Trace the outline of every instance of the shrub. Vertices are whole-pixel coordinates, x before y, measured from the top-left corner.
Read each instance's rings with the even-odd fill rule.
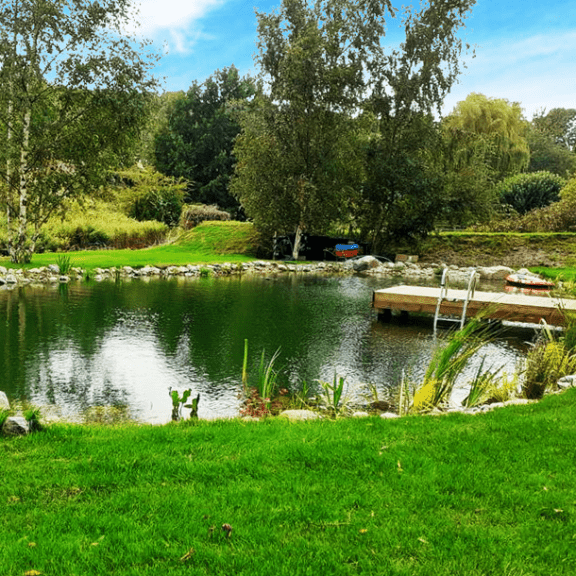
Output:
[[[160,189],[150,190],[144,195],[137,198],[132,206],[129,215],[139,221],[145,221],[156,220],[172,227],[178,226],[182,211],[182,195],[181,191],[171,188],[158,188]]]
[[[77,203],[73,203],[67,208],[64,220],[56,217],[49,220],[43,231],[45,237],[50,240],[43,245],[57,247],[66,250],[109,246],[115,248],[140,248],[161,242],[165,237],[169,229],[165,224],[155,221],[139,222],[118,211],[114,204],[90,200],[81,208]]]
[[[501,200],[501,202],[510,206],[521,215],[538,208],[542,208],[558,201],[560,190],[566,185],[566,180],[555,174],[544,171],[534,173],[518,174],[507,178],[496,187],[496,191]]]
[[[576,227],[576,178],[572,178],[562,189],[559,194],[560,200],[546,207],[533,210],[519,217],[519,215],[493,222],[487,226],[479,227],[479,230],[484,230],[504,232],[512,231],[523,232],[559,232],[574,231]]]
[[[190,229],[200,224],[205,221],[226,221],[231,219],[230,214],[225,211],[219,210],[217,206],[197,205],[185,205],[182,210],[180,221],[180,226],[186,230]]]
[[[540,399],[548,389],[554,388],[558,380],[564,376],[573,373],[576,368],[576,357],[560,342],[552,340],[545,342],[540,342],[528,353],[526,361],[526,375],[522,387],[523,393],[526,398],[533,399]]]

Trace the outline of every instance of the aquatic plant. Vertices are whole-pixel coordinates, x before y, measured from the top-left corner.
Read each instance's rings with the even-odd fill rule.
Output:
[[[27,406],[23,411],[23,415],[27,422],[29,426],[30,432],[42,430],[42,426],[40,422],[41,412],[39,408],[32,406]]]
[[[410,409],[410,390],[409,381],[404,370],[402,370],[402,376],[400,384],[399,393],[398,412],[400,416],[402,416],[408,413]]]
[[[250,379],[248,369],[248,340],[246,339],[244,343],[244,354],[242,372],[242,379],[244,402],[244,407],[241,411],[241,415],[259,417],[274,413],[278,413],[289,401],[287,398],[288,390],[284,388],[279,389],[278,382],[278,372],[274,366],[280,354],[280,349],[279,347],[269,360],[266,360],[265,350],[262,351],[253,381],[253,385],[250,385]],[[281,396],[285,397],[284,401]]]
[[[517,396],[521,388],[520,381],[523,369],[520,365],[517,370],[509,374],[506,371],[502,372],[501,377],[497,379],[487,387],[483,401],[483,403],[505,402]]]
[[[462,403],[467,409],[484,403],[487,401],[489,394],[489,390],[497,390],[498,386],[497,382],[499,382],[498,373],[502,370],[503,366],[496,370],[496,371],[484,370],[484,367],[486,356],[484,356],[481,361],[480,365],[477,370],[474,378],[470,383],[469,393]]]
[[[242,416],[254,417],[257,418],[279,413],[282,407],[281,403],[268,397],[262,397],[256,387],[251,387],[245,395],[243,408],[239,411]]]
[[[311,401],[312,389],[306,380],[302,380],[300,390],[291,395],[290,402],[291,406],[295,408],[308,408]]]
[[[57,257],[56,262],[61,275],[67,275],[70,271],[72,267],[71,260],[70,256],[62,254]]]
[[[244,344],[244,353],[242,373],[242,382],[245,394],[247,390],[248,380],[248,372],[247,368],[248,364],[248,339],[245,339]]]
[[[257,371],[257,390],[262,398],[272,398],[277,393],[277,378],[278,374],[276,370],[274,370],[274,364],[278,357],[281,349],[279,347],[268,362],[266,362],[265,357],[265,352],[263,349]]]
[[[576,355],[572,348],[567,348],[562,340],[557,340],[547,323],[543,320],[539,339],[527,355],[525,365],[525,375],[522,385],[522,393],[525,398],[532,399],[540,399],[548,389],[554,387],[559,379],[576,371]]]
[[[320,380],[317,380],[322,390],[322,400],[326,407],[334,416],[339,416],[345,408],[347,403],[347,399],[343,397],[344,393],[345,377],[339,377],[335,372],[332,383]]]
[[[190,419],[198,418],[198,407],[200,396],[199,392],[195,399],[192,399],[192,404],[186,404],[186,402],[191,395],[191,389],[184,390],[181,397],[177,390],[172,390],[170,387],[169,394],[172,400],[172,413],[171,417],[172,421],[180,421],[182,414],[182,408],[187,408],[191,410]]]

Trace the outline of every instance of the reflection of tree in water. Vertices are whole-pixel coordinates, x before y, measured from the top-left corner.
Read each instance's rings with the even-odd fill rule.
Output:
[[[109,377],[106,377],[100,390],[94,390],[91,404],[94,405],[115,407],[122,408],[126,407],[129,403],[129,398],[126,390],[117,388]]]
[[[377,323],[370,309],[371,280],[356,278],[334,278],[293,275],[275,278],[250,277],[155,280],[95,284],[70,284],[63,295],[58,289],[16,290],[11,294],[0,293],[0,378],[9,397],[81,411],[93,404],[128,407],[135,416],[153,414],[152,422],[170,418],[169,387],[182,391],[188,388],[201,393],[200,414],[232,416],[237,412],[245,338],[249,340],[249,359],[253,373],[264,349],[267,359],[280,347],[280,356],[274,367],[281,369],[280,383],[298,389],[305,379],[310,386],[318,377],[331,382],[335,371],[352,383],[373,384],[382,392],[399,384],[403,368],[412,366],[412,376],[417,379],[431,353],[430,326],[411,322],[407,325]]]

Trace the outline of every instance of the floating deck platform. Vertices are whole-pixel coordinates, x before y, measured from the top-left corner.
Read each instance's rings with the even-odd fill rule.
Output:
[[[466,309],[466,317],[472,317],[483,311],[486,319],[506,320],[514,322],[539,323],[543,318],[548,324],[560,326],[565,323],[562,309],[576,313],[576,300],[559,299],[548,296],[535,296],[512,293],[483,292],[475,291],[469,299]],[[403,285],[377,290],[373,294],[372,307],[386,318],[393,312],[435,314],[441,292],[440,288]],[[443,317],[450,316],[461,317],[468,291],[450,289],[441,302],[439,312]]]

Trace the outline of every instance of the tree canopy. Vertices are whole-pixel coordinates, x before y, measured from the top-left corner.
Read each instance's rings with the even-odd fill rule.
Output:
[[[8,0],[0,8],[0,131],[5,145],[0,150],[1,199],[6,210],[9,249],[13,262],[29,261],[41,225],[71,197],[96,188],[102,184],[108,167],[132,161],[132,153],[138,141],[138,131],[143,119],[146,95],[156,84],[150,73],[156,58],[141,44],[134,48],[134,40],[121,32],[131,17],[132,6],[128,0],[62,0],[58,2],[39,0]]]
[[[184,178],[189,181],[188,200],[208,204],[216,204],[222,208],[236,208],[239,204],[229,193],[229,183],[236,160],[232,152],[234,140],[241,130],[235,115],[238,102],[251,98],[255,94],[256,88],[255,81],[249,76],[241,78],[237,69],[231,66],[215,73],[202,84],[194,82],[184,97],[173,100],[167,126],[158,133],[155,140],[155,164],[157,169],[167,175]]]
[[[459,150],[460,162],[465,162],[468,157],[472,158],[477,152],[479,147],[483,148],[485,161],[492,169],[497,180],[526,169],[528,165],[530,152],[526,138],[528,124],[523,116],[520,104],[497,98],[488,98],[482,94],[472,93],[465,100],[458,103],[455,108],[443,121],[443,127],[448,135],[465,143]]]
[[[474,0],[443,0],[423,4],[418,12],[408,7],[401,13],[387,0],[323,0],[310,4],[304,0],[284,0],[277,13],[259,14],[258,62],[267,93],[262,95],[242,121],[243,133],[237,140],[236,152],[239,159],[233,190],[253,220],[279,232],[296,232],[295,256],[300,233],[326,230],[334,222],[349,222],[374,238],[382,236],[383,230],[401,230],[403,226],[397,216],[407,207],[430,206],[425,202],[418,202],[419,194],[434,196],[437,190],[433,177],[429,177],[422,147],[417,145],[418,137],[411,127],[420,122],[424,125],[433,109],[438,108],[460,71],[459,57],[463,45],[457,34]],[[386,49],[383,42],[388,19],[402,18],[406,38],[399,48]],[[376,206],[384,215],[394,214],[395,225],[371,217]],[[277,203],[281,216],[272,210],[272,203]],[[407,179],[397,181],[399,172]],[[381,179],[383,169],[389,177]],[[405,168],[395,173],[400,163]],[[431,186],[422,192],[422,184]]]
[[[529,172],[549,171],[564,177],[569,176],[576,171],[576,153],[574,149],[576,142],[576,110],[556,108],[547,113],[543,110],[536,114],[532,120],[527,136],[530,149],[530,163],[528,168]]]

